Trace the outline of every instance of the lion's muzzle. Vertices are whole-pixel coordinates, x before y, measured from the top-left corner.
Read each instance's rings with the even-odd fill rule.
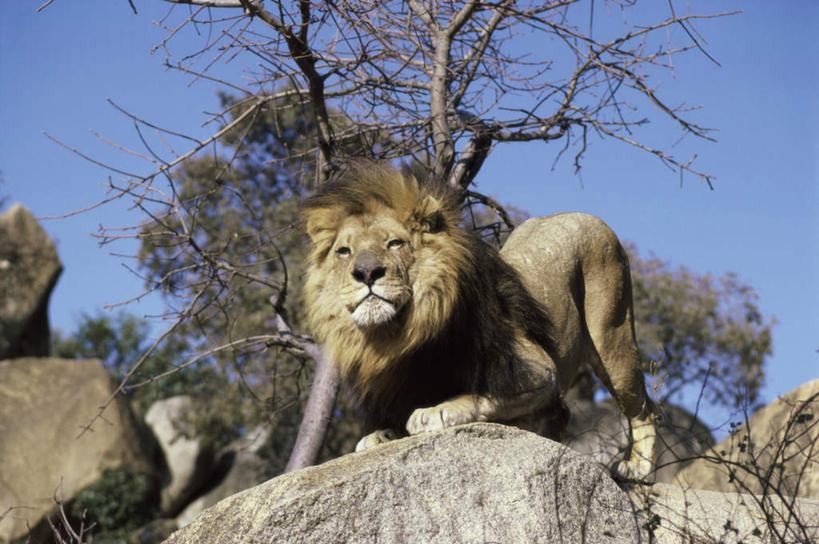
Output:
[[[356,258],[352,275],[355,280],[364,284],[370,287],[379,279],[386,275],[386,268],[378,257],[374,252],[365,250],[360,253]]]

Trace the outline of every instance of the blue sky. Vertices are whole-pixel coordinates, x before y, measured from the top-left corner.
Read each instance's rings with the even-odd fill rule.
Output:
[[[699,55],[678,58],[674,78],[667,78],[661,89],[674,101],[703,106],[694,116],[701,124],[719,128],[716,144],[686,139],[673,149],[681,158],[697,152],[697,166],[715,176],[713,192],[690,175],[683,180],[652,157],[619,144],[592,141],[580,179],[566,159],[551,168],[558,145],[538,143],[501,146],[492,153],[478,179],[479,189],[538,216],[577,209],[601,216],[624,238],[634,242],[643,256],[653,254],[698,272],[721,275],[732,270],[759,292],[762,313],[775,316],[774,354],[768,362],[765,401],[819,376],[819,131],[819,49],[814,38],[819,27],[819,2],[806,1],[693,2],[694,11],[709,12],[743,9],[743,14],[698,25],[721,68]],[[198,136],[208,135],[203,110],[216,111],[215,86],[163,70],[164,52],[149,53],[165,34],[154,23],[169,7],[155,0],[134,0],[140,14],[134,16],[126,0],[57,1],[39,15],[35,11],[42,0],[0,3],[0,167],[4,181],[0,193],[26,205],[37,217],[60,215],[102,199],[107,173],[61,148],[42,135],[44,131],[85,152],[118,165],[131,163],[88,131],[94,129],[110,140],[139,148],[130,121],[105,102],[107,97],[140,116]],[[57,243],[65,269],[52,297],[50,312],[52,326],[71,331],[80,315],[139,294],[143,283],[126,269],[130,260],[113,254],[130,254],[135,248],[126,243],[100,248],[91,235],[99,226],[135,225],[141,218],[120,202],[82,215],[42,223]],[[127,307],[139,315],[158,313],[161,306],[155,298]],[[657,127],[657,138],[673,143],[673,137]]]

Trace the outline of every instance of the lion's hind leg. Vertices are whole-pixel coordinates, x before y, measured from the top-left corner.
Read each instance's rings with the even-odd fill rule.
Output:
[[[639,366],[639,358],[635,355],[626,360],[622,360],[623,353],[605,353],[605,360],[596,353],[590,354],[586,359],[591,365],[596,374],[610,392],[628,421],[629,441],[625,458],[614,465],[613,470],[615,476],[629,480],[647,480],[654,468],[654,451],[656,439],[656,419],[654,406],[646,392],[642,372]],[[624,371],[626,367],[630,371]]]
[[[613,469],[616,475],[624,479],[643,481],[648,479],[654,468],[654,450],[656,438],[656,418],[650,402],[637,417],[629,418],[631,441],[629,452],[626,458],[616,463]]]
[[[620,244],[613,243],[595,275],[589,274],[585,279],[585,322],[593,345],[586,357],[595,372],[611,393],[629,422],[630,434],[630,446],[626,458],[613,467],[617,475],[625,479],[645,480],[654,469],[654,449],[656,437],[654,406],[647,395],[640,357],[634,331],[632,295],[628,261]]]
[[[630,439],[626,457],[614,466],[615,475],[625,479],[636,480],[646,480],[654,469],[654,450],[656,438],[655,415],[653,404],[647,394],[638,351],[629,329],[626,339],[623,329],[609,328],[591,335],[597,352],[587,358],[595,372],[611,393],[629,423]],[[621,336],[616,342],[605,341],[604,337]]]
[[[608,373],[604,376],[598,375],[607,386],[628,421],[629,433],[629,444],[625,458],[614,465],[613,469],[616,476],[630,480],[647,480],[654,468],[654,451],[656,439],[656,418],[653,404],[646,393],[642,374],[637,366],[637,371],[631,374],[639,374],[639,378],[635,375],[628,379],[613,377]]]

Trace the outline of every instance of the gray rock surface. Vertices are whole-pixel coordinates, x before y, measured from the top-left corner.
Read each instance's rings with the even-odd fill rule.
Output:
[[[637,487],[629,492],[640,511],[640,517],[650,524],[655,544],[750,544],[795,543],[806,544],[819,542],[819,501],[768,496],[763,501],[757,496],[747,494],[727,493],[683,488],[673,484],[656,484],[650,487]]]
[[[204,510],[216,504],[220,501],[243,490],[256,486],[270,478],[270,470],[269,461],[258,455],[259,450],[265,446],[270,437],[270,431],[267,427],[249,431],[245,436],[228,446],[220,456],[219,462],[220,468],[224,467],[227,472],[218,484],[203,495],[194,500],[177,516],[176,521],[179,527],[187,525]]]
[[[99,360],[80,361],[49,358],[24,358],[0,361],[0,514],[15,507],[0,523],[0,543],[28,533],[27,524],[34,527],[43,516],[54,511],[54,497],[62,482],[62,499],[67,502],[81,489],[97,480],[104,469],[127,465],[137,470],[153,473],[153,452],[125,400],[116,400],[106,410],[102,419],[98,419],[91,430],[78,437],[80,430],[97,411],[114,390],[114,384]]]
[[[473,424],[408,438],[277,478],[228,498],[203,512],[165,541],[171,544],[207,542],[310,543],[362,542],[437,543],[575,543],[732,544],[807,543],[819,542],[819,501],[686,489],[673,484],[635,485],[626,494],[589,458],[546,439],[518,429],[491,424]]]
[[[62,268],[55,246],[46,233],[26,208],[17,203],[0,216],[0,359],[30,356],[48,356],[49,352],[48,300]]]
[[[560,542],[631,543],[643,540],[630,498],[593,461],[559,444],[518,429],[491,424],[473,424],[395,441],[362,453],[348,455],[321,465],[287,474],[230,497],[208,509],[165,541],[173,544],[211,542],[363,543],[368,542],[451,542],[556,543]]]
[[[160,400],[151,405],[145,417],[145,422],[152,430],[165,457],[169,479],[163,486],[160,506],[162,513],[168,517],[174,517],[206,483],[214,469],[215,459],[213,448],[198,438],[188,438],[180,432],[180,424],[193,405],[192,398],[183,395]]]
[[[578,399],[568,402],[571,418],[561,442],[575,450],[590,456],[596,461],[609,468],[623,457],[623,453],[628,445],[628,421],[610,397],[598,403]],[[672,482],[676,474],[689,463],[690,459],[707,450],[714,442],[709,429],[698,419],[681,408],[666,404],[658,407],[661,418],[657,425],[657,440],[655,445],[654,458],[655,473],[649,478],[656,482]]]
[[[807,383],[782,396],[755,413],[746,424],[741,425],[727,438],[707,453],[706,458],[698,459],[678,474],[676,481],[683,487],[728,492],[745,492],[803,497],[819,499],[819,379]]]

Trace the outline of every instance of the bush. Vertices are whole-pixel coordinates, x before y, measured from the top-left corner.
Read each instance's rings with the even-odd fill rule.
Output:
[[[135,529],[155,518],[158,511],[158,491],[155,479],[148,475],[125,466],[114,469],[105,469],[100,479],[77,494],[70,507],[70,516],[76,519],[85,518],[87,527],[89,523],[96,523],[93,530],[97,535],[94,542],[119,541],[127,532]]]

